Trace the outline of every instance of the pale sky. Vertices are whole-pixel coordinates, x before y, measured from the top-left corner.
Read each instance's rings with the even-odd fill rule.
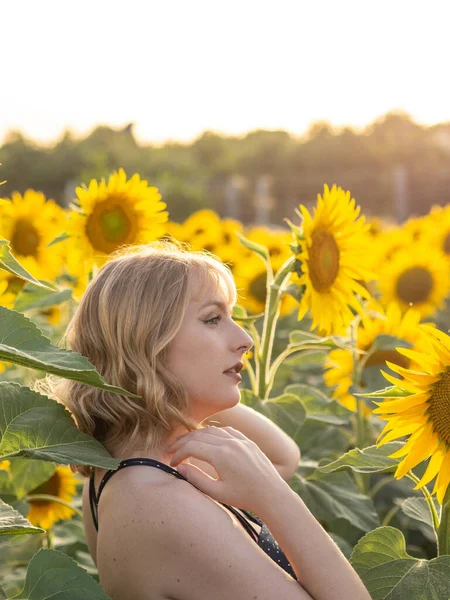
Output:
[[[295,134],[303,133],[313,121],[326,120],[336,126],[363,126],[392,109],[404,109],[419,123],[431,124],[450,120],[450,55],[449,24],[450,4],[445,0],[357,0],[229,0],[222,2],[210,0],[0,0],[0,142],[9,129],[20,129],[31,138],[47,142],[56,140],[66,127],[83,136],[99,123],[119,127],[133,121],[138,139],[160,143],[168,139],[188,141],[206,130],[238,135],[256,128],[287,130]]]

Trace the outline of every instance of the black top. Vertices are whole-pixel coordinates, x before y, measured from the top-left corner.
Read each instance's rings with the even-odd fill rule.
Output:
[[[287,558],[265,524],[257,517],[245,510],[241,509],[241,512],[226,504],[220,503],[227,509],[238,519],[252,539],[256,542],[267,555],[297,581],[297,578]],[[148,458],[132,458],[121,461],[117,470],[108,470],[101,481],[98,491],[98,495],[96,495],[94,481],[94,470],[90,476],[89,495],[91,509],[94,525],[98,532],[98,503],[103,489],[108,481],[117,471],[126,467],[144,465],[158,468],[181,479],[189,481],[176,470],[165,464],[156,460]],[[259,535],[250,522],[258,524],[261,528]],[[241,514],[242,511],[249,520],[249,521]]]

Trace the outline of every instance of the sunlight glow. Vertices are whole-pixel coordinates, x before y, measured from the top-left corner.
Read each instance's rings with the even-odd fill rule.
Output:
[[[444,16],[445,3],[432,0],[426,3],[380,1],[375,4],[345,0],[341,2],[286,0],[271,2],[232,0],[223,5],[202,0],[162,2],[80,0],[76,3],[42,0],[38,3],[16,0],[1,3],[2,86],[0,94],[0,141],[8,130],[18,129],[34,139],[49,141],[59,137],[66,127],[81,135],[100,123],[118,127],[134,121],[138,139],[161,142],[170,138],[188,141],[207,129],[230,134],[240,134],[256,128],[285,129],[301,135],[313,121],[326,120],[336,126],[363,126],[392,109],[403,109],[419,122],[427,124],[450,120],[449,86],[447,80],[447,20]]]

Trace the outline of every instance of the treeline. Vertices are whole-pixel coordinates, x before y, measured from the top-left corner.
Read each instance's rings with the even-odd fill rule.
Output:
[[[52,147],[44,147],[24,138],[20,133],[10,132],[0,150],[0,180],[8,180],[1,190],[3,198],[15,190],[22,192],[30,187],[39,190],[65,206],[74,196],[74,188],[81,182],[88,183],[91,178],[102,178],[121,166],[129,176],[136,172],[160,189],[169,208],[172,220],[181,221],[194,211],[206,207],[213,208],[223,216],[237,217],[245,223],[260,222],[283,224],[283,217],[295,218],[295,209],[300,203],[311,205],[325,183],[336,184],[350,190],[366,214],[401,221],[413,214],[425,214],[432,204],[445,204],[450,201],[450,122],[427,128],[417,124],[405,113],[391,111],[360,132],[347,128],[335,132],[327,123],[315,123],[304,137],[298,138],[284,131],[253,131],[242,137],[229,137],[206,132],[190,144],[170,143],[160,146],[139,144],[134,137],[132,124],[119,131],[101,125],[84,139],[76,139],[68,132]]]

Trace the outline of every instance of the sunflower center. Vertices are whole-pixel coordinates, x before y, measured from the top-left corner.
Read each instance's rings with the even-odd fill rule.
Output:
[[[60,497],[60,492],[61,486],[60,477],[57,471],[55,471],[51,478],[30,492],[28,493],[31,495],[38,494],[42,494],[51,495],[56,497]],[[47,506],[49,501],[43,500],[30,500],[30,504],[37,507]]]
[[[447,444],[450,444],[450,370],[448,367],[438,382],[433,385],[433,390],[431,396],[428,401],[429,407],[427,412],[434,427],[434,430],[438,437]]]
[[[36,257],[40,241],[40,237],[35,227],[27,220],[18,220],[13,234],[11,238],[11,244],[13,251],[17,254],[24,256],[32,256]]]
[[[424,267],[418,266],[405,270],[398,278],[396,286],[396,293],[400,300],[407,304],[412,304],[424,302],[428,299],[433,289],[433,278],[429,270]]]
[[[266,300],[267,284],[267,276],[265,272],[263,272],[256,277],[252,280],[249,286],[249,291],[252,296],[258,301],[264,304]]]
[[[334,282],[339,272],[339,266],[340,252],[336,242],[334,236],[324,229],[318,229],[312,233],[312,244],[309,250],[309,258],[308,263],[310,278],[314,289],[318,292],[326,292]]]
[[[443,249],[446,254],[450,254],[450,233],[448,233],[445,238],[444,241],[443,245]]]
[[[120,204],[112,204],[108,201],[96,205],[91,215],[88,217],[86,225],[86,233],[92,245],[95,249],[108,254],[112,252],[120,246],[127,243],[132,236],[133,224],[129,216]]]

